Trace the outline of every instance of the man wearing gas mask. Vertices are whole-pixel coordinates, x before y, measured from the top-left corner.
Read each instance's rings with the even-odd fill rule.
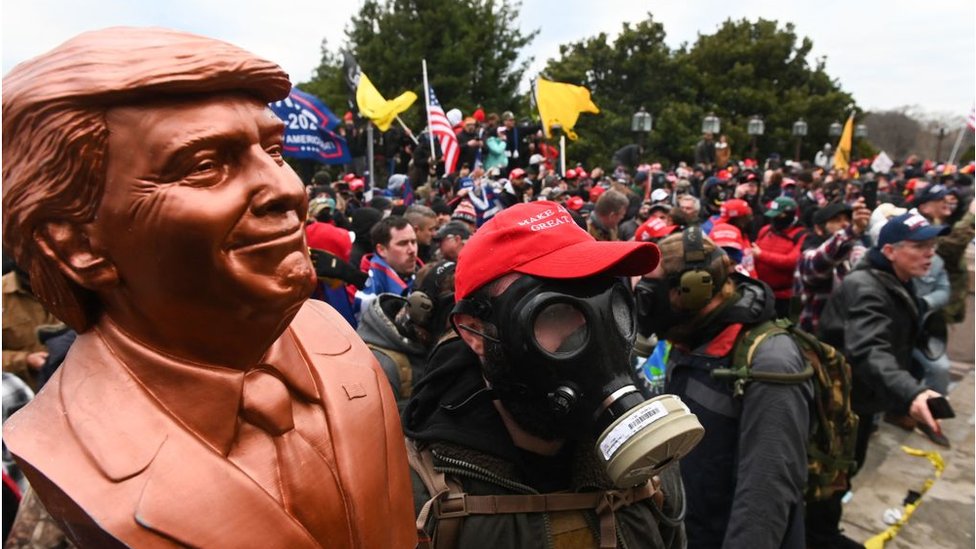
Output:
[[[775,317],[773,293],[765,283],[732,271],[732,263],[724,251],[693,226],[658,242],[662,255],[661,266],[637,283],[638,321],[642,335],[653,333],[673,343],[668,359],[665,392],[680,396],[705,427],[706,437],[682,461],[681,470],[687,497],[686,523],[690,548],[804,548],[803,500],[807,469],[806,447],[809,425],[809,404],[814,391],[811,382],[780,384],[752,381],[741,396],[735,396],[733,380],[714,376],[715,370],[744,367],[731,359],[738,336],[750,328]],[[805,365],[798,347],[788,335],[775,334],[760,342],[751,360],[751,371],[790,374],[803,373]]]
[[[443,341],[432,351],[425,376],[416,387],[403,416],[413,474],[419,527],[432,539],[433,547],[684,547],[683,492],[677,467],[668,467],[694,447],[702,435],[701,425],[678,398],[668,395],[648,401],[636,390],[630,359],[636,333],[633,297],[622,277],[640,275],[656,268],[660,258],[656,245],[644,242],[598,242],[575,224],[567,210],[552,201],[516,205],[501,212],[474,234],[460,254],[455,279],[456,304],[450,320],[460,337]]]

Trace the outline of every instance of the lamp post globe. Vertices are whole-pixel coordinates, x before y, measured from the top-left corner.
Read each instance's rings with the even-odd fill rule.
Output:
[[[803,138],[808,134],[808,125],[801,117],[792,125],[792,134],[796,139],[794,159],[795,163],[800,161],[800,157]]]
[[[639,110],[633,114],[631,122],[631,131],[637,135],[640,156],[643,154],[646,136],[652,131],[653,122],[652,115],[647,112],[642,105]]]
[[[702,121],[702,133],[706,133],[719,134],[721,126],[721,122],[719,118],[713,113],[709,113]]]
[[[747,127],[747,132],[751,137],[751,156],[756,160],[757,152],[757,137],[764,134],[764,123],[761,117],[755,115],[750,118]]]

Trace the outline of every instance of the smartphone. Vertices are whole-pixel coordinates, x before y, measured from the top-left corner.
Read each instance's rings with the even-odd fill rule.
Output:
[[[946,397],[937,397],[928,399],[927,402],[928,407],[934,419],[941,419],[954,418],[955,414]]]
[[[878,186],[877,181],[869,181],[864,183],[863,188],[863,196],[865,200],[865,205],[868,209],[873,211],[877,205],[877,200]]]

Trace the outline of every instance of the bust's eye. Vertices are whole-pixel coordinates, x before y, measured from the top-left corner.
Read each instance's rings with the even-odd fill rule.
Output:
[[[283,148],[281,144],[274,144],[267,147],[266,151],[279,165],[283,165],[284,161],[282,156]]]
[[[206,173],[212,170],[216,169],[217,165],[213,159],[205,159],[198,162],[192,169],[191,174],[201,174]]]

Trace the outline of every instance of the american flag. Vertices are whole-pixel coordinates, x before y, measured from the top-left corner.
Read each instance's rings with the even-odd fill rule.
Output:
[[[454,173],[459,155],[459,147],[457,139],[452,127],[435,95],[432,86],[429,90],[429,99],[430,103],[428,107],[429,115],[429,125],[433,134],[439,141],[445,164],[445,174]]]

